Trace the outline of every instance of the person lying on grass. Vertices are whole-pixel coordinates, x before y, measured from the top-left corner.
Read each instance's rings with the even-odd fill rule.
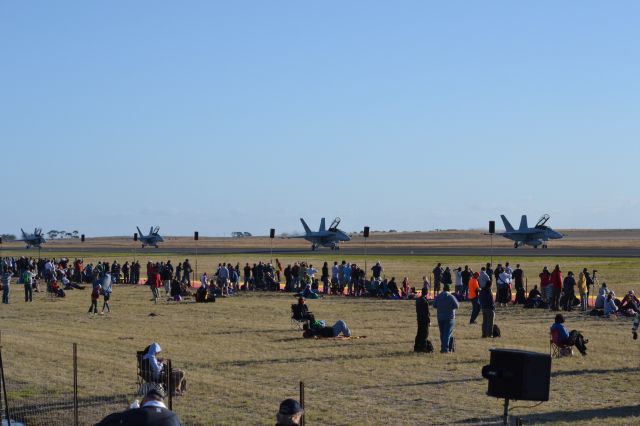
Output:
[[[338,320],[333,326],[329,326],[311,327],[307,329],[303,332],[303,338],[336,338],[341,335],[344,337],[350,337],[351,333],[346,323],[342,320]]]

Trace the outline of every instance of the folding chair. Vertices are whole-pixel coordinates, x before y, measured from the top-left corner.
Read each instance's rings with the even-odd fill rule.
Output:
[[[292,327],[297,330],[301,331],[305,329],[305,324],[307,324],[308,326],[309,320],[303,317],[298,304],[291,304],[291,310],[292,314],[291,319]]]
[[[163,381],[162,376],[159,381],[152,380],[152,373],[148,359],[142,359],[147,352],[147,351],[136,351],[137,365],[137,374],[138,396],[144,396],[151,387],[160,386],[166,393],[169,389],[167,376]]]
[[[573,351],[572,346],[560,344],[557,343],[558,341],[557,333],[550,332],[550,354],[552,358],[559,358],[567,356],[573,356]]]

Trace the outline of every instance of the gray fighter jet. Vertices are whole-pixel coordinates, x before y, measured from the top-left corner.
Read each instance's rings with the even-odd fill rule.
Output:
[[[299,218],[305,230],[305,235],[297,238],[303,238],[312,243],[311,249],[314,251],[319,247],[328,247],[332,250],[339,250],[339,243],[342,241],[350,241],[351,238],[343,231],[337,228],[340,222],[340,218],[336,217],[328,229],[325,229],[325,218],[321,219],[319,230],[315,232],[311,230],[303,218]]]
[[[21,231],[22,235],[22,239],[16,240],[17,241],[22,241],[26,243],[26,248],[28,249],[32,247],[41,248],[41,245],[47,241],[42,235],[42,228],[35,228],[33,234],[27,234],[22,228]]]
[[[139,227],[137,227],[139,234],[139,240],[142,244],[142,249],[146,246],[153,246],[158,249],[158,243],[165,241],[159,234],[159,229],[161,229],[157,226],[155,227],[151,227],[148,235],[143,234]]]
[[[506,232],[498,234],[508,239],[514,241],[514,249],[522,245],[527,245],[535,247],[541,246],[547,248],[546,242],[550,239],[562,239],[563,235],[545,225],[551,217],[545,213],[538,221],[533,228],[528,227],[527,222],[527,216],[523,214],[518,230],[514,229],[505,216],[501,216]]]

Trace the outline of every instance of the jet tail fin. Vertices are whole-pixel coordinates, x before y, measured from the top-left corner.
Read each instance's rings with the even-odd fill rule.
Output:
[[[140,237],[145,235],[144,234],[144,232],[143,234],[139,227],[136,227],[138,231]]]
[[[528,227],[527,221],[527,217],[526,215],[522,215],[520,224],[519,229],[520,230],[526,230]]]
[[[507,232],[513,232],[514,230],[513,226],[510,223],[507,218],[503,215],[501,215],[501,218],[505,228]]]
[[[319,228],[319,232],[323,232],[326,231],[326,224],[324,216],[323,218],[321,218],[320,226]]]
[[[304,228],[306,233],[309,234],[312,232],[311,230],[303,218],[300,218],[300,220]]]

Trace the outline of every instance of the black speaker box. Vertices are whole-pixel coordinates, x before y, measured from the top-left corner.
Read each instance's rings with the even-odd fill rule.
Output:
[[[85,236],[83,233],[81,236],[81,242],[84,242],[85,240]]]
[[[194,233],[194,240],[197,241],[199,240],[199,233],[200,232],[196,231]]]
[[[482,373],[489,381],[487,394],[492,397],[532,401],[549,401],[551,363],[551,358],[549,354],[544,354],[519,350],[503,349],[491,349],[490,365],[484,367]]]
[[[276,229],[272,228],[270,230],[270,238],[274,239],[273,238],[275,237],[275,230]]]
[[[138,233],[134,233],[134,241],[138,241]]]
[[[369,226],[365,226],[364,228],[364,232],[363,236],[366,238],[370,237],[369,236],[370,231],[370,227]]]
[[[489,221],[489,232],[490,234],[494,234],[495,232],[495,221]]]

